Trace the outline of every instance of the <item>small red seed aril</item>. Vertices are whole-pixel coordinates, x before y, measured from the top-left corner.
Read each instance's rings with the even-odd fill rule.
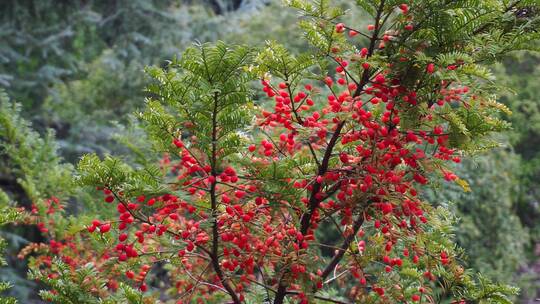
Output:
[[[342,23],[338,23],[337,25],[336,23],[335,29],[337,33],[343,33],[345,29],[345,25]]]
[[[184,145],[181,140],[180,140],[176,138],[173,140],[173,144],[178,148],[183,148],[184,146]]]
[[[111,224],[109,223],[108,223],[101,225],[99,228],[99,229],[101,233],[105,233],[109,232],[111,228]]]
[[[236,190],[234,194],[235,196],[236,197],[240,199],[243,198],[246,194],[246,192],[241,190]]]
[[[400,4],[399,7],[403,14],[406,14],[408,12],[409,8],[407,4]]]
[[[429,63],[426,67],[426,72],[429,74],[433,74],[435,71],[435,65],[433,63]]]
[[[129,236],[125,233],[121,233],[123,234],[120,234],[118,238],[120,242],[124,242],[128,237]]]

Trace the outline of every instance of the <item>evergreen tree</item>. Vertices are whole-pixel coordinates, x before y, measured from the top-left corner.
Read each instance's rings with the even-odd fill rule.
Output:
[[[194,301],[246,303],[325,303],[383,303],[452,301],[482,303],[507,303],[518,290],[472,274],[461,265],[462,250],[454,244],[453,230],[454,216],[449,210],[420,198],[427,184],[443,180],[469,190],[471,186],[452,171],[451,162],[459,163],[463,157],[497,146],[490,134],[509,128],[499,115],[509,109],[495,100],[498,87],[486,65],[504,57],[510,51],[526,49],[537,36],[536,1],[426,1],[357,0],[356,4],[368,14],[372,23],[359,28],[341,7],[335,7],[327,0],[307,1],[295,0],[287,2],[302,15],[299,25],[311,47],[306,53],[296,54],[274,41],[259,50],[243,46],[230,47],[223,43],[194,45],[164,68],[147,69],[154,82],[149,87],[145,110],[138,114],[149,140],[142,148],[163,155],[159,164],[154,164],[141,153],[134,164],[117,157],[86,155],[78,165],[76,182],[95,189],[94,196],[104,195],[96,205],[103,209],[93,220],[88,217],[64,218],[63,196],[48,192],[59,187],[43,187],[55,179],[44,179],[24,162],[19,162],[23,172],[37,183],[39,205],[31,212],[49,243],[30,245],[22,254],[36,253],[30,259],[32,277],[51,287],[41,294],[45,300],[58,303],[154,303],[159,301],[185,303]],[[259,79],[262,91],[253,91],[252,80]],[[16,136],[24,148],[35,143]],[[21,149],[11,155],[19,155],[27,150]],[[167,277],[154,275],[163,270]]]

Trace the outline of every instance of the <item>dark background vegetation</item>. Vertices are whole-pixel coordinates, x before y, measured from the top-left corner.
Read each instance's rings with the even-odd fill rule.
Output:
[[[195,41],[203,42],[221,40],[232,43],[263,44],[265,40],[276,39],[297,53],[307,48],[295,24],[295,12],[282,8],[278,0],[1,0],[0,5],[0,85],[11,98],[22,104],[22,113],[41,134],[49,128],[54,128],[63,159],[74,164],[83,153],[94,152],[101,154],[120,152],[124,149],[119,139],[127,135],[133,120],[131,114],[143,106],[147,79],[143,71],[145,66],[163,64]],[[460,218],[456,232],[459,244],[466,249],[468,265],[496,280],[517,285],[522,288],[521,303],[531,303],[540,296],[540,97],[540,55],[523,52],[513,54],[502,63],[492,67],[498,81],[510,88],[499,98],[514,114],[505,118],[513,123],[513,130],[497,137],[504,146],[489,152],[473,156],[458,166],[459,175],[469,182],[473,191],[465,194],[460,187],[436,187],[426,194],[426,199],[451,206]],[[10,242],[10,267],[1,270],[0,277],[16,284],[11,292],[24,303],[31,303],[36,297],[36,286],[25,278],[25,266],[14,258],[16,253],[27,241],[39,241],[37,230],[14,228],[1,232]],[[16,180],[12,178],[8,167],[0,165],[0,186],[19,195],[19,201],[28,206],[30,202]],[[362,24],[362,15],[357,15],[353,23]]]

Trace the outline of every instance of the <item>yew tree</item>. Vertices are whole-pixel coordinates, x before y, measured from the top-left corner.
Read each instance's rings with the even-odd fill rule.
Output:
[[[194,45],[163,68],[147,69],[154,82],[149,86],[146,108],[138,114],[145,131],[146,145],[133,147],[138,152],[135,162],[116,157],[91,155],[81,158],[76,179],[80,185],[94,187],[95,204],[104,210],[97,219],[82,217],[63,225],[57,224],[65,214],[62,201],[55,198],[41,201],[32,212],[51,242],[29,246],[22,255],[33,252],[31,276],[52,287],[42,297],[57,303],[260,303],[435,303],[445,299],[459,303],[511,303],[506,296],[517,290],[493,283],[465,269],[462,251],[454,244],[452,234],[453,216],[447,209],[422,199],[422,190],[437,184],[456,183],[470,192],[467,182],[452,172],[452,165],[468,155],[497,146],[491,134],[509,127],[498,115],[507,108],[495,100],[499,87],[487,66],[512,50],[526,49],[538,35],[538,2],[501,0],[351,0],[360,9],[345,11],[326,0],[309,1],[293,0],[286,3],[299,12],[299,27],[312,47],[302,54],[293,54],[277,42],[268,42],[264,47],[228,46],[224,43]],[[162,156],[159,162],[151,162],[141,150],[150,150]]]

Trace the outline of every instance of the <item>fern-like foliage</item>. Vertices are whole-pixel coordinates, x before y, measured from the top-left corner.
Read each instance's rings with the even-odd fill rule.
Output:
[[[105,296],[106,286],[107,282],[101,277],[96,269],[90,264],[78,268],[74,271],[60,259],[53,260],[53,269],[58,276],[53,277],[47,276],[34,269],[30,270],[28,278],[41,280],[49,286],[53,288],[53,291],[47,290],[40,291],[40,296],[45,300],[51,303],[66,304],[114,304],[121,303],[136,304],[149,303],[154,301],[140,292],[123,283],[119,283],[118,291],[112,295]]]
[[[198,140],[190,148],[202,151],[206,154],[207,160],[211,158],[212,151],[220,153],[215,162],[219,162],[235,152],[242,141],[241,130],[251,122],[252,117],[250,113],[252,105],[249,99],[248,84],[252,77],[248,69],[252,56],[252,51],[247,47],[230,48],[220,41],[214,45],[205,44],[192,47],[186,50],[180,59],[172,61],[166,70],[151,68],[147,71],[157,81],[149,87],[149,92],[155,96],[147,100],[147,108],[140,116],[146,123],[147,129],[155,141],[159,149],[166,151],[170,149],[172,139],[184,136],[195,136]]]
[[[163,179],[164,175],[160,168],[154,165],[148,164],[138,168],[134,168],[117,158],[107,156],[102,160],[95,154],[83,156],[78,165],[79,174],[76,179],[80,185],[105,185],[107,188],[119,190],[128,195],[133,195],[148,194],[159,195],[165,191]]]
[[[0,190],[0,227],[4,226],[4,225],[18,221],[21,217],[21,213],[9,206],[9,199],[6,193]],[[7,242],[0,236],[0,267],[3,267],[7,265],[7,263],[3,256],[5,250],[7,246]],[[9,297],[4,297],[0,296],[0,303],[5,304],[16,304],[17,302],[15,298]],[[5,291],[11,288],[11,283],[7,282],[0,281],[0,294]]]
[[[14,182],[20,184],[30,201],[37,202],[41,199],[53,196],[67,197],[70,193],[72,165],[63,163],[57,152],[59,148],[54,140],[54,133],[51,129],[43,138],[33,130],[27,120],[21,117],[21,108],[19,104],[10,101],[5,93],[0,90],[0,153],[4,167],[2,174],[18,178]]]
[[[251,112],[253,108],[248,87],[254,75],[248,69],[252,59],[252,50],[246,47],[231,48],[219,41],[214,45],[207,44],[199,45],[189,48],[180,59],[172,61],[166,69],[148,68],[148,72],[155,80],[148,90],[151,97],[147,99],[146,108],[140,115],[148,135],[154,144],[155,151],[175,153],[177,148],[172,144],[173,140],[181,140],[187,137],[197,138],[187,143],[189,149],[198,160],[219,165],[237,152],[243,141],[243,133],[252,120]],[[87,155],[82,158],[78,166],[79,171],[78,182],[84,185],[98,185],[122,191],[125,195],[158,195],[165,191],[165,175],[158,166],[150,164],[142,159],[138,159],[145,165],[134,168],[117,158],[107,157],[101,161],[97,155]]]

